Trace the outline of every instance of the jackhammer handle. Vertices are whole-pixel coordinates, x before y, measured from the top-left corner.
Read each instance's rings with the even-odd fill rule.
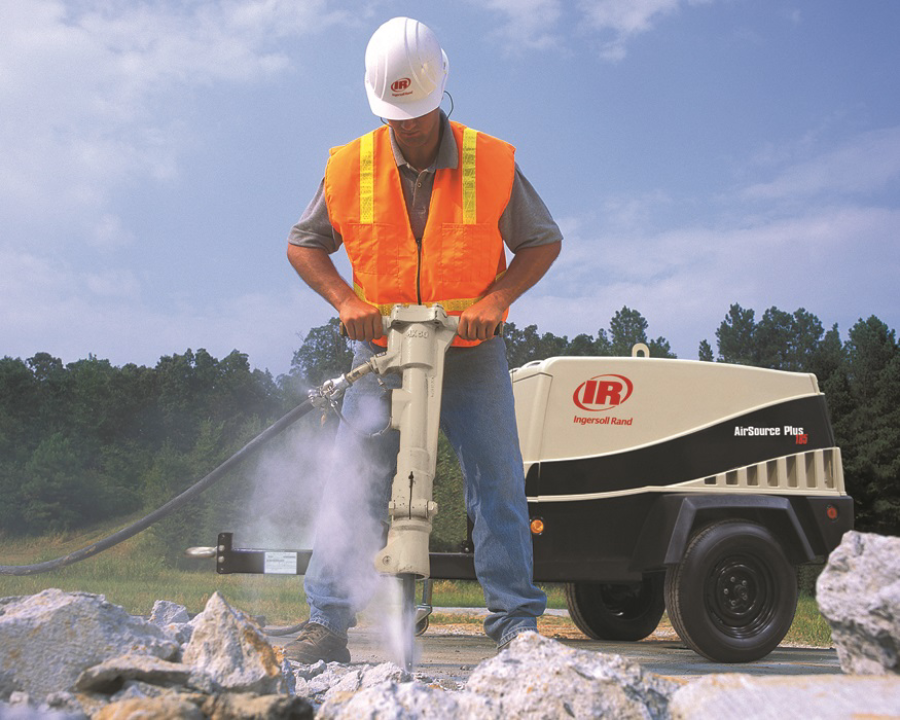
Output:
[[[495,327],[494,336],[502,336],[504,331],[505,323],[503,320]],[[339,326],[339,333],[341,337],[347,338],[348,335],[346,327],[344,323],[340,321]],[[390,327],[390,320],[387,316],[383,318],[384,328],[384,332],[386,335]]]
[[[346,326],[342,321],[339,324],[339,333],[341,337],[348,338],[347,330]],[[390,326],[390,319],[387,317],[383,317],[383,332],[386,336]]]

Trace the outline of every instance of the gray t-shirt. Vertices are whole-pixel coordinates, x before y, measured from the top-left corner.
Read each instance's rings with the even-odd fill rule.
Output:
[[[539,195],[522,173],[517,163],[510,200],[498,223],[500,232],[508,248],[514,253],[521,249],[561,241],[562,237],[559,229]],[[458,162],[458,147],[446,115],[441,112],[442,138],[435,161],[430,167],[420,172],[408,164],[390,131],[392,150],[398,167],[412,230],[417,240],[423,236],[428,213],[436,169],[456,169]],[[331,224],[324,199],[324,178],[301,217],[291,230],[288,240],[292,245],[334,252],[341,246],[342,239]]]

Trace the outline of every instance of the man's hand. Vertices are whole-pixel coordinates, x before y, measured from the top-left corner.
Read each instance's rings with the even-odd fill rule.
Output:
[[[364,302],[354,295],[341,304],[338,308],[340,319],[344,326],[348,338],[352,340],[369,341],[379,338],[383,336],[383,323],[381,314],[377,308]]]
[[[499,306],[488,298],[484,298],[462,312],[460,317],[457,335],[464,340],[486,340],[494,337],[498,327],[502,321],[506,307]]]

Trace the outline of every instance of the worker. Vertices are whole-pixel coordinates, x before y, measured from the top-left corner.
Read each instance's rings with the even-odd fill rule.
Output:
[[[441,304],[449,314],[459,316],[458,334],[445,359],[441,427],[458,456],[464,478],[466,511],[473,524],[474,564],[490,613],[484,624],[485,633],[502,648],[521,632],[534,631],[547,602],[544,593],[533,581],[533,559],[523,472],[504,339],[496,334],[512,302],[544,276],[561,249],[561,233],[544,204],[516,165],[513,146],[450,120],[441,108],[450,64],[434,33],[421,22],[399,16],[377,28],[365,53],[365,86],[370,108],[384,123],[376,130],[332,151],[319,189],[289,235],[288,258],[300,277],[335,308],[354,346],[354,368],[385,348],[382,319],[394,304]],[[350,661],[346,634],[373,594],[374,556],[384,543],[383,529],[399,445],[399,432],[388,429],[390,413],[389,389],[399,386],[399,378],[368,375],[347,390],[305,585],[311,617],[300,635],[286,647],[286,657],[302,663]],[[353,272],[352,286],[341,276],[330,256],[343,244]],[[507,269],[505,247],[513,254]]]

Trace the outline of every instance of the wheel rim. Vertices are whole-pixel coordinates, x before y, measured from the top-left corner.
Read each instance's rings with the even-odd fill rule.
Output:
[[[709,616],[715,620],[721,631],[732,637],[740,639],[757,635],[768,626],[774,614],[776,602],[774,580],[766,565],[751,555],[732,555],[724,558],[717,563],[707,581],[705,597]]]

